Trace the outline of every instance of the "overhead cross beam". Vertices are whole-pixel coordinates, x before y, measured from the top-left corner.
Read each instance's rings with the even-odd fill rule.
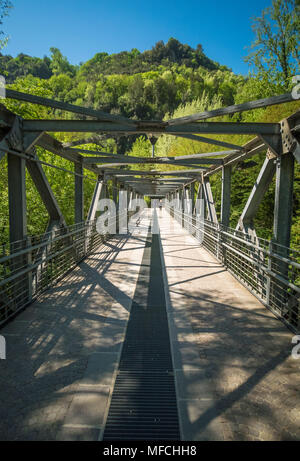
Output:
[[[178,136],[182,138],[207,144],[214,145],[227,148],[228,149],[233,149],[238,151],[243,149],[241,146],[223,141],[217,140],[210,138],[208,138],[201,136],[190,134],[185,134],[167,133],[170,135],[174,136]]]
[[[176,175],[192,177],[199,174],[204,170],[202,169],[180,170],[161,171],[157,170],[127,170],[114,168],[108,169],[103,169],[100,167],[98,168],[99,173],[104,172],[110,175],[124,176],[131,175],[136,176],[134,175],[141,176],[178,176]]]
[[[138,122],[133,125],[129,125],[116,123],[88,120],[23,120],[23,127],[24,131],[70,132],[91,132],[93,131],[110,133],[117,132],[127,134],[152,133],[155,131],[156,134],[173,134],[177,135],[184,134],[199,134],[203,133],[212,134],[265,134],[280,135],[280,125],[277,123],[258,123],[254,122],[250,123],[228,122],[212,122],[190,123],[177,126],[167,125],[162,121],[153,126],[152,122]]]
[[[292,133],[295,126],[300,123],[300,111],[298,111],[293,114],[283,121],[279,122],[281,136],[274,135],[273,141],[269,136],[267,139],[266,135],[262,136],[257,136],[242,146],[243,152],[228,154],[223,160],[225,165],[230,165],[232,166],[241,161],[243,161],[255,155],[264,151],[270,147],[272,142],[272,149],[276,151],[276,155],[280,154],[284,149],[280,148],[279,143],[282,142],[282,138],[284,137],[284,141]],[[217,165],[211,167],[205,174],[206,177],[219,172],[223,167]],[[292,143],[288,145],[292,152],[293,147]],[[295,138],[294,149],[297,141]],[[288,131],[286,127],[288,125],[289,129]]]
[[[227,115],[255,109],[269,106],[279,104],[290,102],[294,100],[294,99],[291,93],[280,95],[244,103],[236,105],[229,106],[225,108],[216,109],[178,118],[168,120],[168,125],[179,125],[196,121]]]
[[[224,163],[221,159],[209,159],[199,158],[192,156],[186,156],[190,158],[185,159],[182,157],[177,158],[175,157],[163,157],[159,158],[157,157],[153,158],[143,157],[134,157],[117,155],[113,155],[110,157],[84,157],[82,162],[86,164],[109,163],[114,163],[127,165],[132,164],[168,164],[179,165],[200,164],[215,164],[219,165]]]
[[[90,108],[88,108],[46,98],[38,96],[20,92],[10,89],[6,89],[6,97],[17,100],[24,101],[29,103],[41,105],[65,111],[76,113],[81,115],[90,116],[100,120],[106,120],[114,122],[120,122],[125,123],[130,125],[134,124],[134,121],[121,116],[111,114],[101,111]]]

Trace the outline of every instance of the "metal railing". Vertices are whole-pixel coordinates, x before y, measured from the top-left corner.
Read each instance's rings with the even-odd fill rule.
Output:
[[[227,270],[265,305],[269,308],[289,326],[295,332],[300,331],[300,252],[261,238],[252,239],[249,235],[231,228],[205,220],[199,226],[199,220],[194,216],[184,214],[180,210],[171,208],[167,203],[165,209],[191,234],[198,240],[203,247],[207,250],[220,262],[225,266]]]
[[[35,299],[44,291],[56,282],[115,233],[114,229],[110,234],[111,226],[117,225],[121,214],[118,214],[115,222],[115,216],[111,216],[108,221],[108,234],[99,234],[96,225],[97,219],[70,226],[68,228],[58,227],[42,235],[35,235],[11,244],[0,245],[0,325],[2,324]]]

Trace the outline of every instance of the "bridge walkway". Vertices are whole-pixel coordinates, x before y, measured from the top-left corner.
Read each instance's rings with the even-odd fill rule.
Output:
[[[166,302],[181,439],[189,440],[300,440],[300,361],[291,357],[293,334],[238,282],[171,217],[172,229],[168,228],[170,219],[166,211],[158,211],[162,270]],[[0,362],[0,440],[102,440],[118,369],[128,321],[145,251],[150,220],[150,211],[145,211],[140,224],[131,235],[114,236],[64,278],[1,330],[7,341],[7,359]]]

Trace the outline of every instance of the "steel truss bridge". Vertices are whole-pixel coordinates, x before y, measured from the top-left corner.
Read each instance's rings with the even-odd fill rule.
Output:
[[[287,94],[165,121],[151,121],[135,120],[7,89],[5,97],[76,114],[75,119],[25,119],[0,106],[0,160],[7,156],[10,241],[2,245],[0,256],[0,324],[5,328],[17,320],[27,306],[32,306],[51,289],[59,284],[104,245],[108,245],[113,235],[100,235],[96,228],[98,202],[100,198],[112,198],[118,206],[120,191],[127,191],[128,200],[119,212],[129,217],[133,214],[131,207],[132,200],[146,196],[166,198],[164,210],[200,246],[212,256],[219,266],[235,277],[240,283],[291,330],[298,333],[300,327],[299,304],[300,254],[290,247],[295,162],[300,162],[300,111],[277,123],[213,122],[214,118],[292,101],[292,96]],[[154,270],[161,274],[165,268],[160,239],[146,232],[145,249],[141,267],[149,265],[149,291],[146,310],[140,319],[139,298],[134,297],[119,367],[120,374],[115,383],[105,431],[102,427],[103,439],[133,437],[119,426],[117,420],[128,422],[128,415],[120,414],[120,395],[132,392],[134,373],[142,373],[144,364],[156,375],[172,369],[172,354],[167,319],[164,308],[162,278],[155,277]],[[109,137],[127,136],[145,133],[154,146],[158,137],[163,134],[185,138],[222,147],[221,151],[178,156],[144,158],[83,149],[82,145],[97,141],[100,134]],[[182,428],[183,422],[177,424],[175,389],[169,374],[156,382],[146,373],[140,384],[158,410],[163,402],[155,402],[157,388],[171,397],[165,412],[169,415],[163,425],[164,414],[153,418],[159,424],[155,428],[146,417],[140,425],[135,418],[132,425],[135,435],[142,426],[140,438],[157,438],[159,434],[171,439],[188,437]],[[37,155],[36,146],[74,163],[75,221],[71,226],[67,224],[43,169],[44,162]],[[235,229],[230,227],[231,180],[234,166],[242,163],[259,153],[266,157]],[[43,235],[28,235],[26,219],[26,169],[30,175],[49,214],[48,226]],[[273,237],[269,242],[257,236],[254,225],[256,213],[274,176],[276,176]],[[95,188],[87,217],[83,216],[84,180],[86,171],[96,173]],[[221,215],[218,221],[209,177],[220,172],[222,176]],[[253,139],[242,146],[214,139],[210,135],[233,135],[238,134],[253,135]],[[49,134],[58,132],[86,133],[90,134],[76,142],[62,143]],[[133,164],[156,164],[165,166],[164,170],[131,170]],[[144,327],[148,321],[149,327],[138,340],[130,334]],[[140,359],[130,355],[136,346],[144,351]],[[141,395],[141,411],[147,415],[148,407]],[[152,344],[157,363],[145,345]],[[196,217],[200,212],[204,223],[200,229]],[[204,206],[199,212],[196,205],[202,199]],[[177,170],[168,169],[170,165],[180,166]],[[157,318],[162,325],[157,334]],[[148,219],[157,219],[159,211]]]

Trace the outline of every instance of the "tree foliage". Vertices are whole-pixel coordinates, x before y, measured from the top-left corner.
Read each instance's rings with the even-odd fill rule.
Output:
[[[7,44],[8,38],[8,37],[2,29],[3,21],[6,16],[8,16],[9,12],[12,7],[12,2],[9,0],[0,0],[0,49],[1,49]]]
[[[75,73],[75,67],[70,64],[67,58],[63,56],[61,52],[58,48],[52,47],[51,49],[50,47],[51,55],[50,68],[52,71],[54,75],[63,74],[65,74],[73,76]]]
[[[264,81],[270,88],[276,91],[283,89],[288,90],[291,84],[291,77],[296,74],[299,69],[300,61],[300,52],[299,48],[300,38],[300,9],[298,0],[272,0],[272,6],[263,10],[261,17],[255,18],[252,26],[255,36],[255,40],[251,47],[253,50],[246,59],[255,69],[259,78]]]
[[[73,66],[58,48],[51,48],[51,56],[42,59],[20,54],[16,57],[0,55],[0,72],[5,75],[10,88],[66,102],[90,107],[136,119],[156,119],[165,120],[219,107],[261,98],[274,93],[274,81],[279,82],[277,88],[284,88],[283,74],[271,66],[268,79],[259,74],[246,78],[235,74],[228,68],[215,63],[205,56],[201,44],[194,49],[172,38],[165,44],[161,40],[151,49],[142,53],[137,49],[116,54],[98,53],[89,61],[78,66]],[[255,157],[255,167],[246,170],[235,168],[232,183],[232,206],[231,225],[235,226],[257,176],[264,157],[264,153]],[[147,137],[134,135],[108,139],[101,135],[100,144],[93,140],[81,147],[142,157],[151,157],[151,146]],[[68,224],[74,222],[74,178],[71,174],[43,165],[44,170]],[[221,148],[187,139],[168,136],[161,136],[155,146],[156,156],[181,155],[222,150]],[[299,100],[291,103],[224,117],[219,120],[230,121],[276,122],[296,111],[299,106]],[[43,233],[48,218],[46,210],[29,176],[27,174],[28,223],[29,233]],[[12,111],[26,118],[77,118],[74,114],[13,100],[7,99],[2,102]],[[269,238],[271,234],[274,202],[274,184],[273,182],[256,216],[256,225],[259,236]],[[8,211],[7,164],[3,160],[0,172],[0,242],[8,241]],[[38,148],[37,152],[42,161],[70,170],[74,167],[71,162]],[[294,246],[299,245],[299,226],[300,218],[298,208],[300,190],[296,181],[292,233]],[[85,181],[85,212],[87,212],[94,184],[95,175],[89,172]],[[211,180],[218,213],[220,213],[221,187],[221,175],[215,175]],[[235,135],[230,137],[215,134],[214,139],[240,144],[247,142],[252,137]],[[54,136],[62,142],[80,141],[82,134],[58,133]],[[132,165],[133,169],[166,169],[162,164]],[[296,180],[300,178],[299,166],[296,166]],[[183,168],[169,165],[168,169]]]

